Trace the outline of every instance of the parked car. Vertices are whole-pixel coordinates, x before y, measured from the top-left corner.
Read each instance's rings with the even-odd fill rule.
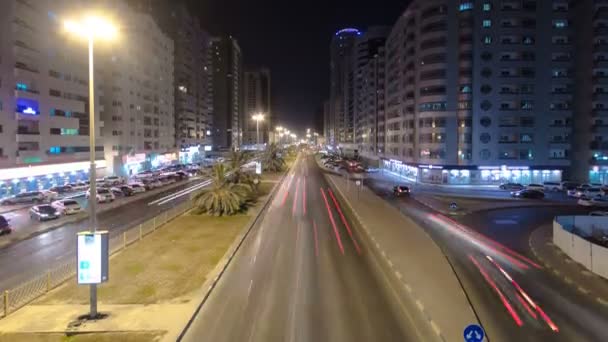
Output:
[[[46,204],[44,205],[36,205],[29,209],[30,218],[40,221],[50,220],[59,218],[60,214],[53,206]]]
[[[44,197],[44,201],[49,202],[51,202],[57,199],[58,199],[58,193],[53,191],[47,190],[41,190],[40,192],[42,193]]]
[[[560,183],[560,190],[564,191],[573,190],[580,186],[580,184],[578,183],[568,181],[564,181]]]
[[[543,185],[545,191],[560,191],[561,189],[561,183],[557,182],[544,182]]]
[[[69,185],[72,189],[74,191],[83,191],[87,189],[89,185],[88,182],[80,181],[75,183],[70,183]]]
[[[406,196],[410,194],[410,189],[408,186],[402,185],[398,185],[393,187],[393,195],[398,197],[401,196]]]
[[[586,188],[584,188],[579,190],[575,193],[574,197],[581,198],[592,198],[594,197],[602,194],[600,188],[590,187]]]
[[[0,235],[10,234],[12,232],[12,228],[10,226],[9,219],[7,219],[2,215],[0,215]]]
[[[608,207],[608,198],[607,198],[600,196],[595,196],[597,197],[589,198],[580,198],[577,202],[577,204],[582,206],[597,207]]]
[[[82,209],[78,202],[74,200],[70,199],[65,199],[61,200],[58,200],[51,203],[51,207],[52,206],[62,214],[65,215],[71,215],[76,214],[82,211]]]
[[[148,190],[155,189],[155,188],[162,187],[163,185],[161,182],[154,178],[149,178],[147,179],[143,179],[142,181],[147,191]]]
[[[129,183],[128,185],[130,186],[134,193],[142,193],[146,191],[145,185],[142,183]]]
[[[118,187],[112,187],[108,190],[116,197],[121,197],[126,196],[124,192]]]
[[[503,190],[520,190],[524,189],[524,186],[522,184],[516,183],[504,183],[500,185],[499,184],[499,188]]]
[[[122,195],[127,196],[133,196],[135,193],[132,187],[128,185],[122,185],[117,187],[122,193]]]
[[[61,194],[68,193],[73,191],[73,189],[71,185],[68,184],[66,185],[51,187],[49,190],[56,193]]]
[[[118,185],[123,183],[123,179],[117,176],[107,176],[103,178],[103,182],[111,186],[113,186]]]
[[[608,211],[594,211],[589,213],[589,216],[608,216]]]
[[[26,192],[11,196],[2,200],[0,204],[4,205],[8,205],[28,203],[40,203],[45,201],[45,196],[42,192],[38,191],[33,191],[31,192]]]
[[[101,187],[103,188],[97,188],[97,192],[96,197],[98,203],[102,203],[111,202],[115,200],[115,197],[109,189],[105,188]],[[87,200],[90,196],[90,188],[86,193]]]
[[[179,177],[180,180],[183,180],[189,178],[190,176],[187,171],[178,171],[175,173],[177,177]]]
[[[538,184],[536,184],[532,183],[525,186],[526,189],[541,191],[544,191],[545,189],[544,185]]]
[[[545,195],[542,191],[527,189],[523,189],[525,190],[522,190],[511,192],[511,197],[518,198],[538,199],[542,199]]]

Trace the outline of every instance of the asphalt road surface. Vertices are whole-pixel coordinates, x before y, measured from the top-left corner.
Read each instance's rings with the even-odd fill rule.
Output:
[[[374,272],[366,256],[367,252],[351,229],[348,217],[342,217],[325,181],[312,156],[301,155],[281,186],[264,216],[252,230],[184,335],[183,341],[393,341],[421,341],[415,324],[395,306],[396,299],[388,286]]]
[[[452,264],[480,320],[492,341],[608,341],[608,312],[607,308],[569,286],[536,263],[528,249],[528,237],[531,231],[557,214],[574,213],[582,209],[574,207],[556,208],[527,208],[496,210],[471,214],[463,217],[457,222],[438,214],[411,198],[394,198],[390,193],[392,181],[375,181],[368,181],[376,193],[408,215],[425,228],[442,249]]]
[[[61,227],[34,237],[12,244],[0,249],[0,268],[2,275],[0,279],[0,290],[9,289],[25,281],[42,274],[52,267],[56,265],[74,260],[76,256],[76,232],[89,230],[89,221],[86,219],[78,222],[65,224]],[[166,210],[188,199],[189,189],[202,183],[202,181],[189,182],[167,191],[162,192],[150,197],[137,200],[128,204],[102,213],[98,215],[98,229],[108,230],[111,237],[119,234],[123,231],[133,226],[146,221]]]

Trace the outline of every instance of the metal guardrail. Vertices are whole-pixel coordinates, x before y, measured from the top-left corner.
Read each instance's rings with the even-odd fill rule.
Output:
[[[11,313],[24,306],[57,287],[76,275],[76,261],[74,257],[72,260],[60,264],[51,268],[46,272],[27,281],[9,290],[5,290],[2,295],[3,296],[2,305],[0,305],[0,317],[5,317]],[[109,242],[110,256],[141,240],[146,236],[165,224],[188,211],[193,207],[193,200],[188,200],[180,204],[167,210],[152,218],[139,224],[130,227],[119,234],[111,237]]]

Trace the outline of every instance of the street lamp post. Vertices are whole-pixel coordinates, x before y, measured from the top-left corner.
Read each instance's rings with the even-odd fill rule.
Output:
[[[255,122],[256,120],[256,130],[257,146],[258,151],[260,148],[260,144],[259,127],[259,123],[264,120],[264,114],[260,113],[253,115],[252,118]]]
[[[95,154],[96,154],[95,107],[94,65],[94,42],[96,38],[109,40],[115,37],[116,33],[116,28],[108,21],[98,17],[89,16],[80,21],[65,21],[64,28],[70,33],[81,36],[87,40],[88,44],[89,82],[89,133],[90,165],[89,176],[90,180],[89,197],[89,218],[92,232],[95,232],[97,228],[97,196]],[[90,318],[97,318],[97,284],[90,284]]]

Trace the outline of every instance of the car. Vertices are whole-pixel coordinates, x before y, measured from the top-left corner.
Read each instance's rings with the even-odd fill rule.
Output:
[[[183,180],[188,178],[191,176],[185,171],[179,171],[175,172],[176,177],[180,180]]]
[[[46,197],[42,192],[38,191],[33,191],[31,192],[26,192],[11,196],[2,200],[0,204],[4,205],[8,205],[28,203],[40,203],[45,201]]]
[[[67,184],[68,185],[57,186],[51,187],[49,190],[56,193],[61,194],[68,193],[73,191],[73,189],[71,185]]]
[[[538,199],[542,199],[545,195],[542,191],[527,189],[511,192],[511,197],[518,198]]]
[[[0,235],[10,234],[12,231],[12,229],[9,222],[9,219],[7,219],[2,215],[0,215]]]
[[[589,216],[608,216],[608,211],[593,211],[589,213]]]
[[[59,218],[60,214],[59,211],[52,206],[47,204],[43,205],[36,205],[29,209],[30,218],[40,221],[50,220]]]
[[[499,185],[499,189],[504,190],[523,190],[524,188],[525,187],[521,184],[517,183],[504,183]]]
[[[583,188],[579,186],[573,189],[568,189],[567,192],[566,191],[568,197],[578,197],[577,194],[578,193],[584,191],[584,188]]]
[[[82,209],[78,202],[72,199],[64,199],[62,200],[58,200],[51,203],[51,206],[58,210],[61,214],[66,215],[71,215],[79,213],[83,210]]]
[[[129,183],[128,186],[130,186],[134,193],[134,194],[138,193],[142,193],[146,191],[145,185],[142,183],[138,183]]]
[[[147,179],[143,179],[142,181],[144,184],[146,188],[146,190],[150,190],[156,188],[161,187],[164,185],[157,179],[153,178],[149,178]]]
[[[560,184],[560,190],[564,191],[573,190],[580,186],[580,184],[578,183],[573,182],[569,181],[562,181]]]
[[[561,191],[562,189],[561,187],[561,183],[557,182],[543,182],[543,186],[545,191]]]
[[[100,187],[101,188],[97,188],[97,193],[96,198],[98,203],[102,203],[111,202],[115,200],[115,197],[110,190],[106,188]],[[90,196],[90,188],[86,193],[87,200]]]
[[[117,187],[115,187],[121,191],[123,196],[133,196],[135,193],[132,187],[128,185],[121,185]],[[114,189],[116,189],[115,188],[111,188]]]
[[[608,198],[600,196],[596,196],[592,198],[580,198],[577,202],[577,204],[582,206],[597,207],[608,207]]]
[[[115,197],[121,197],[126,196],[124,192],[118,187],[110,187],[109,190]]]
[[[44,201],[49,202],[51,202],[57,199],[58,199],[59,194],[56,192],[48,190],[41,190],[40,192],[42,193],[44,197]]]
[[[536,184],[532,183],[525,186],[525,189],[535,190],[540,191],[544,191],[545,189],[544,185],[540,184]]]
[[[581,198],[592,198],[596,196],[601,195],[602,193],[600,188],[590,187],[586,188],[584,188],[579,190],[575,193],[574,197]]]
[[[123,182],[122,178],[121,178],[117,176],[107,176],[103,178],[103,182],[107,184],[112,186],[122,184]]]
[[[393,195],[398,197],[400,196],[409,195],[410,193],[410,189],[408,186],[402,185],[398,185],[393,187]]]

